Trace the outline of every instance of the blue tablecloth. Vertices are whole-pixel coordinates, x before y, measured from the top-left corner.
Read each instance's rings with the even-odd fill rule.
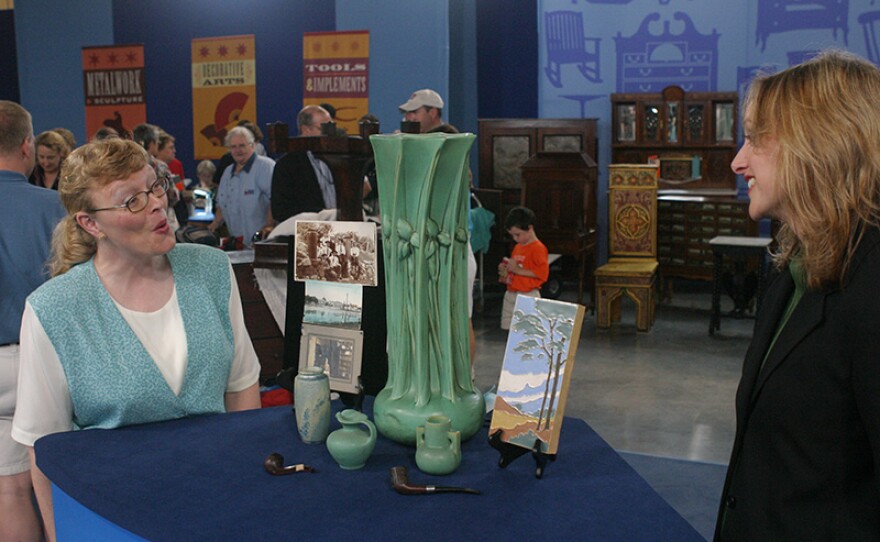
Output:
[[[504,469],[497,467],[499,454],[487,444],[486,428],[464,445],[461,468],[451,475],[439,478],[422,474],[415,465],[413,449],[380,438],[364,470],[344,471],[336,465],[323,445],[304,445],[297,436],[294,415],[288,406],[260,410],[211,416],[109,430],[82,431],[50,435],[36,442],[37,463],[55,486],[84,507],[64,505],[55,509],[60,540],[92,540],[103,523],[102,540],[113,531],[133,533],[148,540],[350,540],[512,540],[697,541],[703,538],[678,514],[582,420],[566,418],[556,461],[549,463],[541,480],[534,478],[535,462],[526,454]],[[406,497],[391,490],[389,468],[400,464],[408,467],[410,483],[478,487],[484,495],[441,494]],[[272,451],[284,455],[286,464],[305,463],[316,468],[318,473],[275,477],[264,472],[263,461]],[[90,510],[102,518],[86,518]],[[334,419],[330,429],[340,427]]]

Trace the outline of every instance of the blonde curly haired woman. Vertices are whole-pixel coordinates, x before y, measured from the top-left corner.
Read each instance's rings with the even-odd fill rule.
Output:
[[[60,195],[68,214],[55,230],[50,266],[53,277],[28,297],[22,321],[19,396],[11,436],[30,448],[34,484],[49,539],[54,538],[50,485],[34,463],[33,443],[46,434],[74,429],[109,428],[203,414],[260,407],[258,387],[259,365],[244,323],[240,298],[227,255],[218,250],[196,244],[177,245],[166,216],[168,179],[157,176],[144,149],[130,140],[110,139],[90,143],[70,153],[61,172]]]

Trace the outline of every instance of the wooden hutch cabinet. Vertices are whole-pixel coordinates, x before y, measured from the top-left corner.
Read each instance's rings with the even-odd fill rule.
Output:
[[[658,258],[663,279],[674,277],[711,280],[713,260],[709,240],[718,235],[739,236],[753,236],[757,234],[757,225],[747,217],[748,201],[736,199],[736,176],[729,166],[736,153],[738,125],[738,95],[734,92],[687,92],[672,85],[659,93],[619,93],[611,95],[612,117],[612,163],[645,163],[657,159],[660,169],[658,200]]]
[[[502,225],[510,208],[525,203],[523,189],[528,176],[532,196],[540,192],[542,185],[547,189],[547,197],[538,213],[540,219],[554,222],[540,225],[538,235],[542,240],[570,236],[574,242],[555,244],[551,250],[563,255],[572,256],[578,261],[577,273],[570,273],[564,268],[564,274],[582,279],[585,258],[592,263],[597,228],[595,212],[595,182],[589,182],[582,172],[585,166],[584,155],[594,166],[597,159],[597,119],[546,119],[523,118],[519,119],[479,119],[479,189],[474,191],[484,206],[495,214],[495,221],[489,250],[483,261],[486,277],[494,277],[498,263],[510,253],[510,240]],[[557,188],[570,181],[573,170],[579,181],[579,192],[569,200],[558,196]],[[530,159],[541,155],[540,165],[536,161],[528,172],[522,168]],[[546,167],[549,161],[553,162],[560,167]],[[567,229],[576,223],[577,229]],[[584,187],[589,191],[583,194]]]

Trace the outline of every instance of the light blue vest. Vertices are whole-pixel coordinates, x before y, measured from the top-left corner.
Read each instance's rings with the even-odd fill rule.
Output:
[[[234,354],[234,342],[228,307],[231,286],[227,255],[215,248],[194,244],[176,245],[169,255],[187,340],[187,364],[183,384],[178,397],[174,394],[145,348],[129,326],[102,285],[91,260],[46,283],[30,295],[28,299],[57,353],[66,376],[74,411],[74,423],[77,428],[110,428],[179,418],[191,415],[225,412],[224,396]]]

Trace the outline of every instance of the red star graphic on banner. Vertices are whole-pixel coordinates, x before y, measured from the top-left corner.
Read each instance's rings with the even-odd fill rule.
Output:
[[[93,54],[89,56],[89,62],[94,66],[98,65],[99,63],[99,58],[97,54]]]
[[[201,47],[199,51],[200,56],[202,57],[206,57],[209,55],[209,51],[208,47]]]
[[[350,46],[351,51],[356,51],[360,49],[360,45],[359,42],[355,42],[357,41],[353,42],[352,42]]]
[[[317,43],[317,42],[313,44],[312,48],[315,53],[320,52],[322,48],[320,43]]]
[[[126,55],[126,59],[130,64],[134,64],[137,60],[137,56],[135,52],[133,51],[129,51]]]
[[[240,44],[237,48],[237,52],[239,56],[243,56],[247,53],[247,48],[244,44]]]
[[[117,57],[115,53],[109,53],[107,59],[108,63],[112,65],[116,64],[117,60]]]
[[[339,42],[335,41],[333,43],[332,41],[331,49],[335,52],[336,52],[340,49],[340,45]]]
[[[218,52],[219,56],[224,57],[227,55],[228,51],[227,47],[224,45],[225,46],[221,46],[218,48]]]

